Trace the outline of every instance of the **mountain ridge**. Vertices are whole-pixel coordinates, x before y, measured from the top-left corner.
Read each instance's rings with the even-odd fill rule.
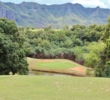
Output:
[[[110,14],[110,9],[101,8],[98,6],[95,8],[87,8],[82,5],[77,3],[75,4],[70,3],[60,4],[47,5],[45,4],[40,4],[32,2],[23,2],[19,4],[12,3],[10,2],[5,2],[7,3],[0,2],[0,18],[4,18],[3,17],[14,20],[17,24],[18,26],[22,26],[27,27],[27,26],[31,27],[35,27],[39,28],[44,27],[50,25],[51,25],[56,28],[60,28],[66,25],[71,26],[75,24],[89,25],[90,24],[105,24],[107,19]]]

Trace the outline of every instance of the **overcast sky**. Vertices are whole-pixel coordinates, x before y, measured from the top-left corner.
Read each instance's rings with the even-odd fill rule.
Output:
[[[3,2],[9,2],[18,3],[16,4],[23,2],[23,1],[30,2],[36,2],[42,4],[49,4],[47,5],[54,4],[61,4],[69,2],[74,3],[79,3],[86,7],[95,7],[100,6],[102,8],[110,8],[110,0],[0,0]]]

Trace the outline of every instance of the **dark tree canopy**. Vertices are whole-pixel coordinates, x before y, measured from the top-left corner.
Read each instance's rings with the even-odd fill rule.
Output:
[[[19,33],[16,25],[13,21],[6,19],[0,19],[0,75],[8,75],[11,71],[14,75],[16,73],[23,74],[27,74],[28,72],[28,65],[26,60],[26,56],[23,48],[23,43],[22,39],[23,40]]]
[[[106,45],[106,47],[103,51],[103,52],[100,53],[100,60],[96,67],[95,74],[96,76],[101,77],[110,77],[110,16],[108,19],[108,24],[106,26],[105,31],[102,37],[101,38]]]

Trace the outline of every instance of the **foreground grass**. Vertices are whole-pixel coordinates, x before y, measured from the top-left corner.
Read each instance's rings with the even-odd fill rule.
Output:
[[[110,100],[110,80],[106,78],[88,78],[82,77],[84,78],[77,77],[73,77],[67,76],[63,77],[43,76],[0,76],[0,100]]]

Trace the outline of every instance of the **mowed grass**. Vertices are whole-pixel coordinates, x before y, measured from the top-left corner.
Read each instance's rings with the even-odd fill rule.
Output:
[[[78,76],[86,76],[86,70],[87,68],[76,63],[72,61],[64,59],[41,59],[27,58],[28,64],[29,64],[29,68],[30,70],[39,71],[44,71],[57,73],[64,74],[70,74]],[[72,69],[76,67],[81,67],[78,69],[82,68],[83,69],[79,70],[74,69],[76,70]]]
[[[56,76],[0,76],[0,100],[110,100],[110,79],[104,78],[93,78],[83,77],[79,77],[61,76],[57,77],[59,76],[54,77]]]
[[[43,69],[41,68],[46,69],[44,68],[51,69],[65,69],[75,67],[80,65],[69,60],[61,59],[51,59],[53,60],[49,59],[37,59],[31,58],[27,58],[28,64],[29,62],[29,67],[32,68],[36,68],[34,67],[39,68]]]
[[[45,63],[45,59],[43,63],[43,61],[38,61],[36,64],[37,67],[39,68],[43,68],[56,69],[62,69],[69,68],[73,67],[78,66],[77,64],[72,62],[73,61],[65,60],[50,60],[46,62]]]

